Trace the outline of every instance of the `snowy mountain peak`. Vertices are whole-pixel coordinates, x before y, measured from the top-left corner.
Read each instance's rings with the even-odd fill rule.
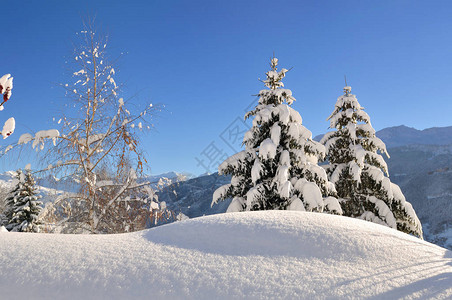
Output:
[[[446,127],[434,127],[420,130],[402,125],[401,126],[389,127],[381,130],[377,132],[377,136],[383,140],[386,144],[388,148],[401,146],[415,144],[438,145],[445,145],[452,144],[452,126]]]
[[[177,181],[183,181],[194,178],[197,176],[187,172],[181,172],[171,171],[166,173],[144,176],[144,178],[145,178],[151,182],[153,182],[157,181],[162,178],[165,178]]]

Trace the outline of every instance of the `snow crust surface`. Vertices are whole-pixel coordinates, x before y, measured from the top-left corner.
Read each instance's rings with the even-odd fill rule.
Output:
[[[326,214],[286,211],[261,211],[223,214],[187,220],[135,233],[108,235],[71,235],[20,233],[0,233],[0,298],[9,299],[145,299],[226,299],[249,298],[323,299],[360,298],[386,299],[405,298],[428,298],[447,299],[452,297],[452,252],[395,230],[366,221]]]

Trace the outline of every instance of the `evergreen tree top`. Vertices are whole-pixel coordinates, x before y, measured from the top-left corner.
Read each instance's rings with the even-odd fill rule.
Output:
[[[340,163],[348,161],[352,158],[361,168],[366,164],[381,168],[388,175],[387,164],[378,152],[384,153],[389,158],[384,142],[375,135],[375,130],[372,126],[369,115],[365,112],[354,94],[351,94],[351,86],[346,86],[343,88],[344,94],[338,97],[335,106],[333,113],[326,119],[330,121],[330,127],[337,130],[326,133],[320,142],[324,145],[328,154],[330,163]],[[332,150],[337,151],[338,148],[342,154],[332,155]]]
[[[343,88],[345,96],[348,96],[350,93],[352,88],[350,87],[352,86],[346,86]]]
[[[278,59],[276,58],[272,58],[270,62],[270,64],[271,70],[266,73],[267,78],[264,82],[266,86],[272,90],[275,90],[281,87],[284,87],[284,83],[283,85],[282,80],[285,76],[285,73],[289,71],[283,67],[279,72],[277,71]]]
[[[270,65],[271,69],[266,74],[266,80],[262,81],[269,90],[261,90],[258,96],[260,97],[259,104],[268,105],[277,105],[281,104],[285,101],[287,104],[291,105],[295,99],[292,95],[291,90],[287,89],[283,89],[284,85],[282,81],[288,71],[287,69],[283,68],[279,71],[277,70],[278,60],[277,58],[271,58]]]
[[[326,120],[330,120],[330,128],[337,128],[338,124],[337,123],[338,119],[345,117],[349,119],[354,123],[361,121],[370,124],[370,119],[368,115],[363,111],[361,111],[365,108],[361,106],[354,94],[351,94],[351,86],[346,86],[343,88],[344,94],[338,97],[336,102],[334,111],[332,113]],[[353,113],[356,115],[352,117]]]

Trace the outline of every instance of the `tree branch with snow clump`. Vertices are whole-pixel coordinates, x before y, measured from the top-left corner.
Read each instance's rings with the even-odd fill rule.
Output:
[[[325,171],[317,163],[319,159],[323,159],[325,150],[323,146],[313,140],[311,132],[302,125],[302,119],[299,113],[289,106],[296,100],[289,89],[285,89],[282,80],[288,71],[287,69],[277,70],[278,60],[274,58],[270,61],[271,70],[266,73],[267,78],[263,82],[268,89],[260,90],[258,105],[245,115],[245,119],[253,117],[252,127],[244,136],[243,143],[246,149],[234,155],[225,160],[218,168],[219,174],[228,174],[232,176],[231,182],[217,189],[213,196],[212,206],[219,200],[229,198],[233,199],[227,211],[273,210],[272,209],[326,212],[341,214],[341,208],[335,197],[334,185],[328,181]]]
[[[0,94],[3,94],[3,100],[0,104],[0,110],[1,112],[4,108],[4,104],[10,99],[12,93],[13,83],[13,77],[9,74],[7,74],[0,77]],[[15,119],[12,117],[5,122],[1,132],[3,139],[5,139],[13,133],[15,129]]]
[[[3,100],[0,104],[0,106],[4,106],[2,105],[7,102],[10,98],[12,93],[13,83],[13,77],[9,74],[7,74],[0,77],[0,94],[3,94]]]
[[[34,135],[28,133],[21,135],[17,143],[10,144],[0,151],[0,157],[17,146],[24,145],[33,140],[33,148],[42,150],[46,139],[52,139],[55,146],[56,139],[59,135],[58,130],[43,130],[45,131],[40,131]],[[6,74],[0,78],[0,93],[3,94],[3,101],[0,105],[0,111],[4,109],[4,104],[10,99],[12,92],[13,82],[13,78],[10,74]],[[15,119],[12,117],[5,122],[1,132],[3,139],[5,139],[13,133],[15,129]]]

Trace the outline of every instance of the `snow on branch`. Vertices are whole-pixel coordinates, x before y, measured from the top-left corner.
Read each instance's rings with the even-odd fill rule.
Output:
[[[15,119],[12,117],[5,122],[5,123],[1,132],[3,139],[5,139],[13,133],[15,129]]]
[[[12,78],[10,74],[5,74],[7,75],[3,75],[0,79],[0,94],[3,94],[3,100],[0,104],[0,111],[4,109],[4,103],[6,103],[10,98],[12,93],[11,91],[13,87],[13,76]],[[3,139],[5,139],[13,133],[15,129],[15,119],[11,116],[4,124],[1,134],[3,137]]]
[[[9,74],[7,74],[0,77],[0,94],[3,94],[3,101],[0,105],[1,106],[10,99],[12,93],[11,91],[13,87],[13,77]]]
[[[38,132],[34,135],[29,133],[22,134],[19,139],[17,143],[8,145],[2,149],[4,151],[0,151],[0,156],[5,154],[9,151],[19,146],[22,146],[32,142],[32,148],[38,151],[44,149],[44,145],[46,141],[51,139],[56,146],[56,141],[60,136],[59,131],[55,129],[51,129],[49,130],[43,130]],[[9,118],[5,124],[1,133],[4,139],[13,133],[15,127],[15,123],[14,118]]]

